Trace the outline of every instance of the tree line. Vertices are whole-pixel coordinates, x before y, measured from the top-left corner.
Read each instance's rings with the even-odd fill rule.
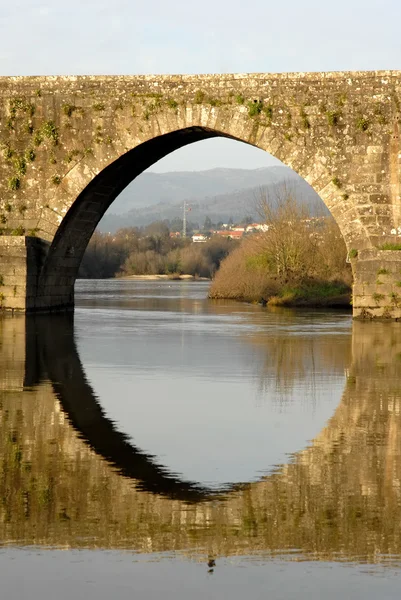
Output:
[[[161,274],[174,275],[187,274],[195,276],[211,278],[220,266],[220,262],[238,245],[236,241],[212,236],[206,243],[192,243],[191,238],[171,237],[168,225],[163,222],[155,222],[143,228],[132,227],[119,229],[115,234],[102,233],[95,231],[87,248],[81,264],[78,277],[83,278],[108,278],[127,275],[146,275]]]

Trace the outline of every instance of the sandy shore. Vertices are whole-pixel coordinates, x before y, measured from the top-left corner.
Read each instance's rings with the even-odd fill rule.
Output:
[[[135,275],[125,276],[119,277],[119,279],[128,280],[147,280],[151,281],[156,280],[171,280],[169,281],[184,280],[209,281],[209,278],[197,277],[195,278],[194,276],[185,274],[177,276],[166,275],[162,274],[156,274],[154,275]]]

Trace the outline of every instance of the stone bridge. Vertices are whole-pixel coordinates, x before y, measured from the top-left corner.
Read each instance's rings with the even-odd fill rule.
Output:
[[[210,75],[204,76],[14,77],[0,78],[0,303],[3,308],[27,311],[65,310],[73,307],[75,278],[86,247],[97,224],[116,197],[132,180],[155,162],[176,149],[199,140],[221,136],[238,140],[266,150],[299,173],[319,194],[338,223],[347,245],[354,273],[353,308],[355,318],[401,318],[401,237],[400,150],[399,131],[401,91],[401,72],[380,72]]]

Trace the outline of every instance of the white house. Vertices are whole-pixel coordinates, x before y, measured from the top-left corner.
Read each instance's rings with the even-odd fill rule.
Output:
[[[196,234],[192,235],[192,242],[197,243],[202,242],[206,242],[208,238],[207,237],[206,235],[200,234]]]

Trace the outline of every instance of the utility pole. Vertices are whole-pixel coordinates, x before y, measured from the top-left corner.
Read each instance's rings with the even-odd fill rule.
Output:
[[[183,238],[186,238],[187,228],[187,218],[186,220],[187,205],[186,201],[184,201],[183,210]]]

